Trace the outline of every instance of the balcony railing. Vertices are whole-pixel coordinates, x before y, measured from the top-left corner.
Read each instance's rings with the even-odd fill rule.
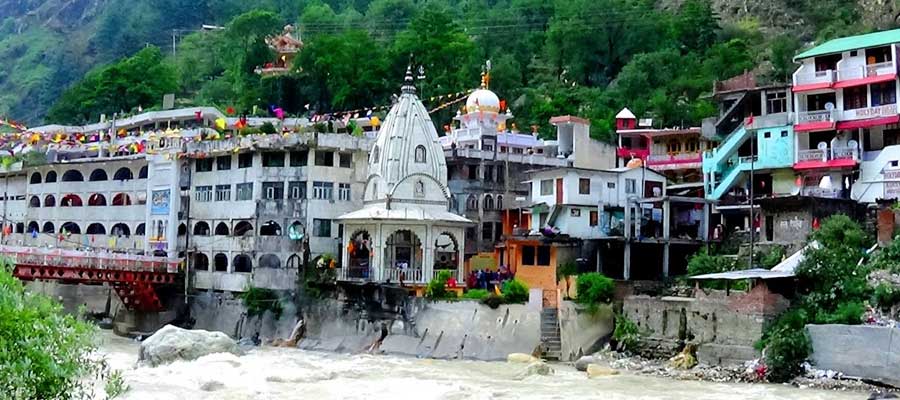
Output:
[[[671,154],[649,155],[647,159],[649,165],[662,164],[674,163],[697,162],[701,162],[701,152],[697,151],[698,152],[687,152]]]
[[[739,158],[739,163],[743,164],[747,163],[758,162],[758,156],[745,156]]]
[[[853,159],[857,158],[858,150],[854,148],[848,147],[833,147],[832,150],[832,159],[838,160],[839,159]]]
[[[810,150],[799,150],[798,155],[798,161],[823,161],[827,160],[826,155],[826,151],[817,149],[812,149]]]
[[[841,69],[837,71],[837,80],[842,81],[865,78],[896,73],[896,68],[893,61],[883,62],[846,68]]]
[[[797,123],[800,124],[822,122],[827,122],[834,121],[834,111],[824,110],[816,110],[812,111],[802,111],[797,113]]]
[[[835,71],[831,70],[803,72],[795,74],[794,85],[804,85],[820,83],[834,83]]]
[[[897,114],[897,104],[885,104],[878,106],[848,110],[844,110],[841,116],[841,120],[852,120],[874,118],[892,116]]]
[[[842,191],[839,189],[826,189],[815,187],[804,187],[802,191],[803,195],[807,196],[823,198],[841,198]]]

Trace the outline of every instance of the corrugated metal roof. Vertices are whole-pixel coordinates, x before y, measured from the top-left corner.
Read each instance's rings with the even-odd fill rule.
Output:
[[[795,276],[793,272],[786,272],[763,269],[749,269],[747,270],[731,271],[727,272],[698,275],[689,277],[689,279],[698,280],[731,280],[754,279],[766,279],[787,278]]]
[[[834,39],[795,55],[794,60],[798,60],[817,56],[841,53],[845,51],[882,46],[895,43],[900,43],[900,29],[891,30]]]

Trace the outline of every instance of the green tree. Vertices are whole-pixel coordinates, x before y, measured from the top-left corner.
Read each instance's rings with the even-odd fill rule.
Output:
[[[712,5],[710,0],[686,0],[681,6],[677,13],[677,17],[673,19],[672,27],[674,38],[680,45],[684,52],[702,51],[710,47],[715,43],[719,27],[719,23],[718,18],[712,10]]]
[[[117,112],[127,112],[139,106],[148,107],[159,105],[164,94],[174,92],[177,87],[176,76],[172,67],[164,62],[159,48],[149,46],[132,56],[88,74],[85,79],[66,91],[48,113],[48,120],[63,123],[83,123],[98,117],[102,113],[111,114]]]
[[[95,348],[93,338],[94,330],[92,326],[63,313],[61,306],[45,296],[26,291],[21,282],[11,275],[11,265],[8,259],[2,259],[0,264],[0,367],[0,386],[3,390],[3,399],[80,399],[91,395],[90,382],[85,380],[101,370],[101,362],[90,355]]]

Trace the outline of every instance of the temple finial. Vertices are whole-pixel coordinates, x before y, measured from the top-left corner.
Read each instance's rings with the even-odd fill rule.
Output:
[[[404,79],[404,83],[401,89],[401,93],[408,94],[416,94],[416,89],[414,85],[414,81],[412,73],[412,66],[408,65],[406,72],[406,74]]]

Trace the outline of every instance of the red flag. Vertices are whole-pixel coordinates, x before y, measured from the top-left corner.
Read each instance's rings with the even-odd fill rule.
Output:
[[[752,126],[752,125],[754,121],[754,117],[755,116],[751,115],[746,119],[746,126]]]
[[[227,107],[226,112],[229,115],[233,115],[235,113],[235,109],[232,107]]]
[[[195,111],[195,119],[198,121],[202,121],[202,113],[201,111],[197,111],[196,113]]]
[[[502,111],[506,109],[506,100],[500,100],[500,111]]]

